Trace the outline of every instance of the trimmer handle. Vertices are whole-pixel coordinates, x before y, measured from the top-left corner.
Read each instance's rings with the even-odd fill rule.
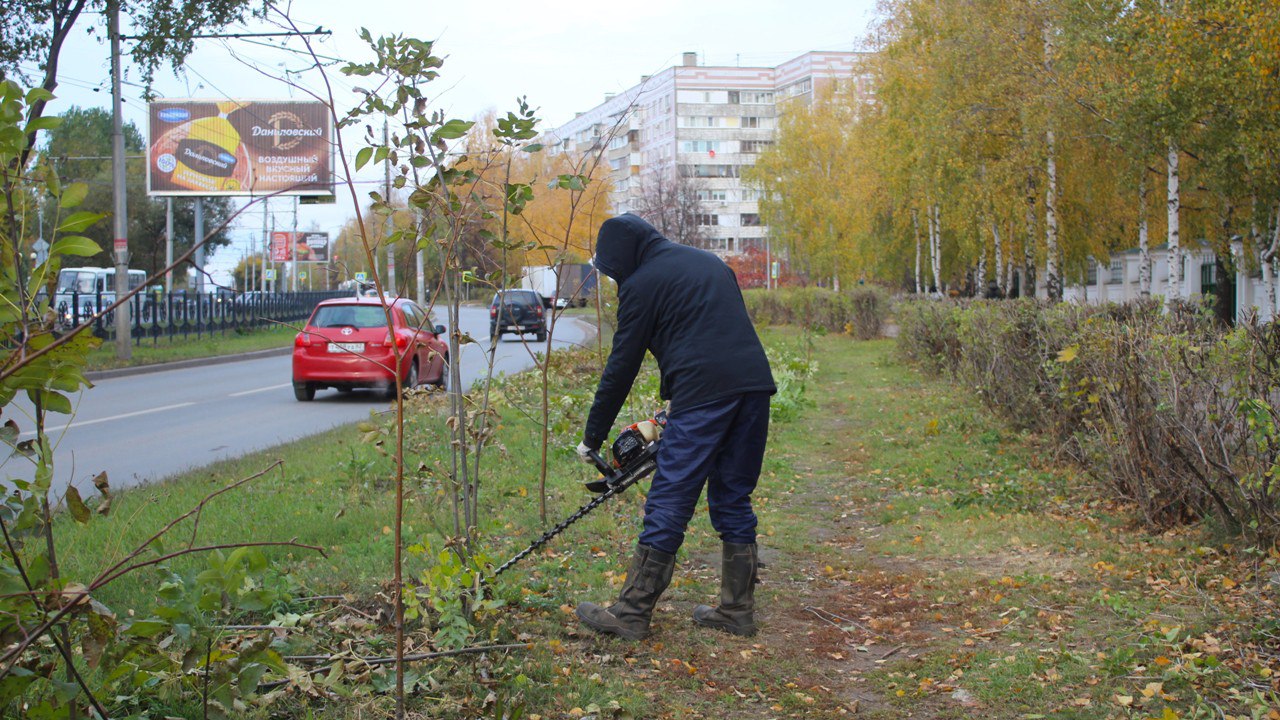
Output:
[[[603,458],[597,450],[589,450],[587,454],[589,458],[593,463],[601,474],[606,478],[612,478],[615,474],[614,470]]]

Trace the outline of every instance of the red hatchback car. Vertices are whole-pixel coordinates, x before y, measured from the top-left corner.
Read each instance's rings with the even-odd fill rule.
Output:
[[[446,329],[439,325],[431,326],[427,312],[410,300],[399,298],[389,302],[393,328],[388,330],[385,308],[378,298],[353,297],[326,300],[317,306],[302,332],[296,336],[292,359],[292,375],[295,397],[300,401],[313,401],[316,390],[330,387],[346,393],[356,388],[373,388],[381,390],[388,398],[395,398],[395,382],[392,370],[395,364],[394,344],[402,354],[398,373],[403,387],[412,388],[422,383],[445,387],[448,369],[448,347],[441,337]]]

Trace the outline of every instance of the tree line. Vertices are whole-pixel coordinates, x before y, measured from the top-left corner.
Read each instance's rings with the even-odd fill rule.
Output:
[[[1280,5],[1271,0],[985,0],[885,0],[869,35],[856,82],[834,86],[808,106],[787,108],[776,145],[762,156],[749,178],[764,190],[760,214],[816,277],[884,280],[925,293],[965,287],[997,294],[1062,296],[1063,283],[1080,281],[1088,266],[1122,250],[1139,250],[1141,294],[1180,297],[1182,256],[1190,245],[1211,247],[1222,271],[1260,273],[1274,308],[1280,235]],[[1164,243],[1174,259],[1165,283],[1152,276],[1151,250]]]

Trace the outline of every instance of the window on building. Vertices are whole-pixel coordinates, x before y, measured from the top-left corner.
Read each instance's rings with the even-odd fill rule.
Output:
[[[1215,262],[1207,262],[1202,264],[1200,268],[1201,282],[1201,293],[1204,295],[1213,295],[1216,291],[1217,268]]]
[[[760,226],[760,219],[758,214],[754,213],[744,213],[740,215],[740,225],[744,227],[755,227]]]
[[[729,92],[722,90],[680,90],[677,94],[677,102],[684,103],[717,104],[721,104],[729,102]]]
[[[711,178],[737,178],[740,174],[740,166],[736,165],[714,165],[699,164],[695,165],[687,165],[681,166],[681,174],[686,177]]]
[[[692,140],[690,141],[682,141],[680,144],[680,152],[694,153],[720,152],[722,144],[718,141],[700,140]]]
[[[727,201],[728,197],[728,190],[722,189],[700,189],[695,192],[696,197],[699,201],[710,202],[714,201],[723,202]]]
[[[679,119],[679,126],[693,128],[707,128],[722,127],[723,118],[710,116],[681,116]]]
[[[741,104],[774,104],[774,93],[762,91],[745,91],[740,93]]]
[[[740,202],[758,202],[761,196],[761,192],[755,188],[741,188],[738,192]]]
[[[715,214],[704,213],[696,214],[696,221],[699,226],[719,226],[719,216]]]
[[[1113,284],[1124,283],[1124,264],[1122,259],[1112,259],[1110,263],[1109,282]]]
[[[727,98],[729,104],[739,104],[740,100],[740,91],[728,91]]]
[[[1098,283],[1098,264],[1091,258],[1087,261],[1086,281],[1085,285],[1094,285]]]
[[[763,152],[768,148],[774,144],[773,141],[759,140],[743,140],[741,143],[740,152],[745,153],[758,153]],[[758,120],[757,117],[752,119]]]
[[[783,97],[791,97],[811,92],[812,88],[812,79],[805,79],[791,84],[781,89],[778,94]]]

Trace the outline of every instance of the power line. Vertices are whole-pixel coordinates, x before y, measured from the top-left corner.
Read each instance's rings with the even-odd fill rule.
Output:
[[[170,35],[121,36],[122,40],[176,39],[233,39],[240,38],[310,36],[314,35],[329,36],[333,33],[318,26],[314,31],[294,31],[259,33],[224,33],[181,35],[182,36]]]

